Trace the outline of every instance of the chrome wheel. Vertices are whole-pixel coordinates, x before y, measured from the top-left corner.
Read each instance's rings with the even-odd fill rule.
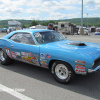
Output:
[[[63,64],[58,64],[55,68],[55,73],[57,76],[58,77],[61,79],[63,79],[63,80],[67,78],[68,76],[68,71],[67,67]]]
[[[0,59],[1,61],[5,61],[5,55],[3,51],[1,49],[0,54]]]

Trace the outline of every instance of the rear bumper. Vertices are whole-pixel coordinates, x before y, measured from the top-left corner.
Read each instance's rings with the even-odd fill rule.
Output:
[[[100,65],[94,69],[88,69],[88,73],[90,73],[95,72],[100,70]]]

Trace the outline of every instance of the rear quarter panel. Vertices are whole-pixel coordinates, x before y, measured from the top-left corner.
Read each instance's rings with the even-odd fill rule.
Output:
[[[0,39],[0,49],[1,47],[4,51],[5,49],[4,50],[5,47],[8,48],[10,47],[12,43],[10,42],[6,39]]]

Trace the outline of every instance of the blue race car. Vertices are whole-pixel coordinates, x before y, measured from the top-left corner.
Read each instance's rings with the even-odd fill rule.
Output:
[[[32,29],[30,30],[22,30],[14,31],[8,34],[2,38],[0,38],[0,56],[1,64],[6,65],[10,64],[14,62],[14,60],[16,60],[31,64],[42,67],[47,68],[51,70],[52,74],[56,80],[57,81],[61,83],[66,83],[70,81],[74,78],[75,74],[80,74],[85,75],[92,72],[98,71],[100,68],[100,44],[94,43],[84,42],[74,41],[70,41],[66,39],[58,33],[52,30],[42,29]]]

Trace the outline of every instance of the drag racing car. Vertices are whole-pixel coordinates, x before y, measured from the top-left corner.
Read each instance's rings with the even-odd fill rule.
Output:
[[[11,64],[16,60],[20,61],[41,67],[50,69],[52,74],[56,81],[60,82],[61,83],[67,83],[74,79],[75,74],[87,75],[89,73],[95,72],[99,70],[100,68],[100,44],[87,42],[77,41],[71,41],[63,37],[63,36],[56,32],[52,30],[44,29],[32,29],[30,30],[20,30],[14,31],[8,34],[2,38],[0,38],[0,61],[2,65],[7,65]]]

